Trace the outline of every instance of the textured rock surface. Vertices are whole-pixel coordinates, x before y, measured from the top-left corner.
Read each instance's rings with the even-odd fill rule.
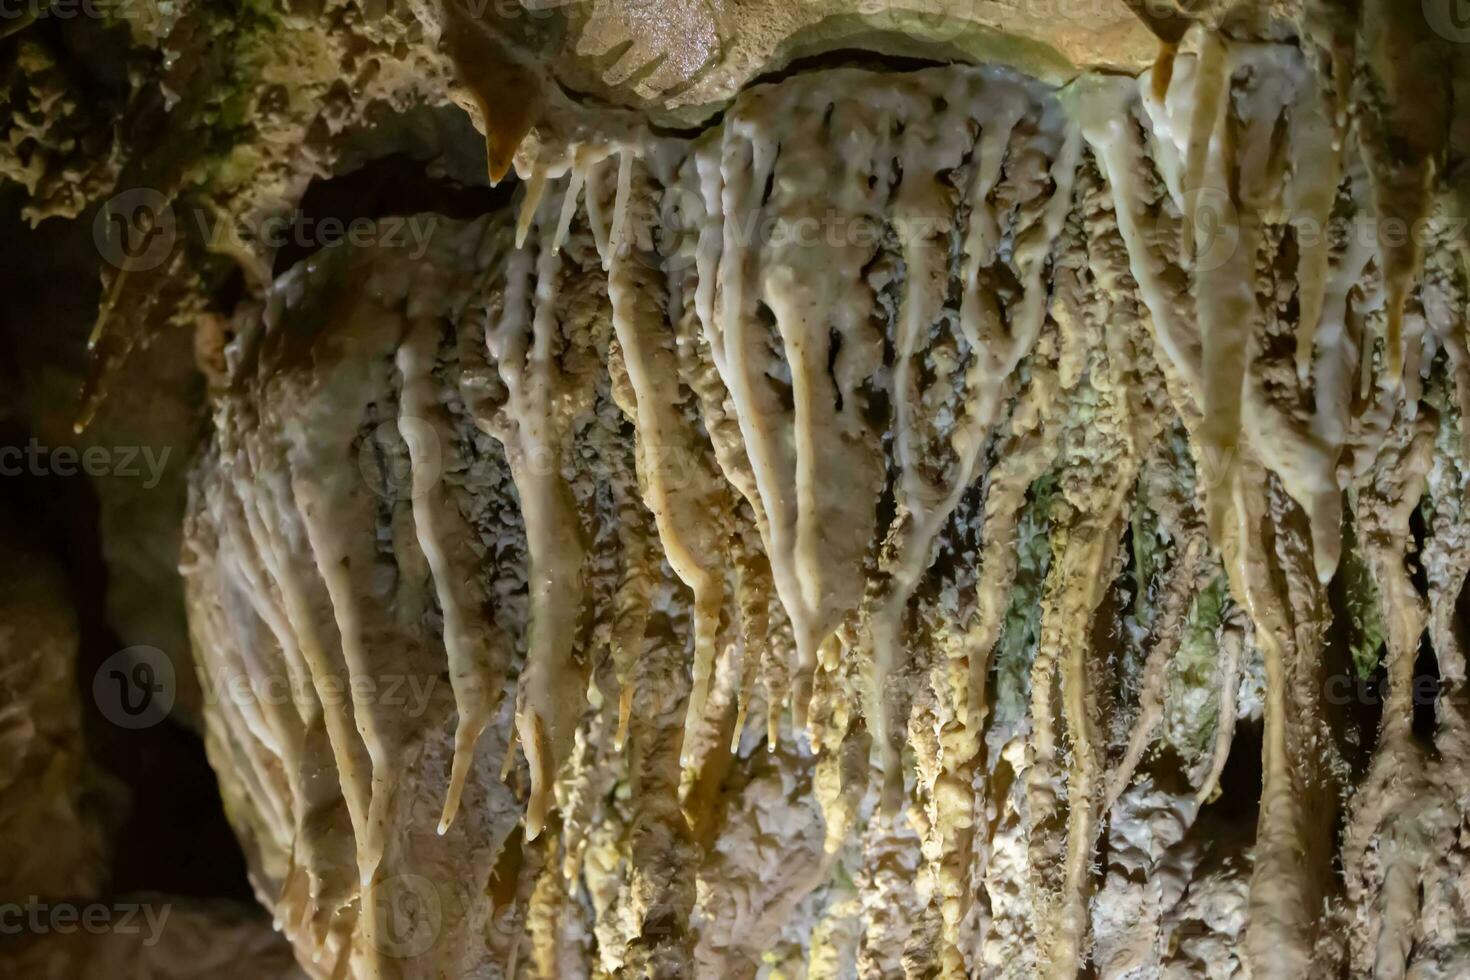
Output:
[[[182,562],[208,751],[259,897],[310,976],[407,977],[1453,977],[1466,970],[1464,581],[1469,563],[1466,46],[1445,4],[1327,3],[1077,5],[970,3],[449,3],[169,5],[60,32],[40,20],[13,29],[0,173],[25,187],[27,218],[94,214],[105,274],[82,417],[97,438],[188,430],[187,338],[208,380],[208,439],[191,478]],[[154,961],[164,974],[222,944],[221,969],[287,975],[259,924],[204,910],[170,953],[49,940],[20,951],[63,973]],[[130,631],[168,630],[159,558],[174,530],[160,495],[136,521],[126,493],[104,498],[117,622]],[[300,229],[358,167],[443,193],[355,203],[379,231],[373,244],[277,243],[258,233],[274,218]],[[60,705],[42,721],[69,738],[62,663],[19,656],[18,738],[33,702]],[[140,263],[112,238],[141,200],[168,246]],[[486,175],[515,185],[511,209],[485,198]],[[180,383],[177,393],[127,386],[131,371]],[[17,787],[36,780],[24,738]]]
[[[129,804],[123,784],[92,759],[86,734],[77,673],[77,624],[65,575],[32,540],[32,528],[18,530],[17,509],[6,506],[0,528],[0,559],[8,570],[0,594],[0,790],[0,975],[48,980],[76,978],[184,978],[202,976],[291,979],[305,976],[265,915],[239,902],[204,902],[161,894],[116,895],[111,878],[113,851],[138,842],[117,839]]]
[[[1103,67],[1135,72],[1148,66],[1157,52],[1154,34],[1124,3],[1065,0],[1020,3],[991,0],[814,0],[798,4],[764,0],[663,3],[627,0],[581,5],[509,0],[495,5],[444,4],[442,25],[451,34],[473,23],[486,35],[497,37],[568,89],[647,111],[662,122],[688,124],[705,121],[756,77],[781,71],[795,61],[837,51],[863,51],[899,56],[1004,63],[1056,81],[1068,78],[1084,67]]]
[[[103,932],[73,928],[9,943],[0,949],[0,964],[10,975],[45,980],[70,980],[79,976],[99,980],[132,980],[141,976],[156,980],[188,980],[202,976],[233,980],[300,980],[306,976],[265,921],[243,909],[223,903],[188,902],[145,893],[110,905],[93,905],[119,921],[126,914],[128,925]],[[77,904],[78,917],[89,903]]]
[[[1209,38],[1162,77],[1085,77],[1061,93],[1001,69],[812,73],[746,91],[715,127],[690,140],[633,132],[527,153],[518,214],[442,225],[422,258],[384,248],[328,250],[275,282],[263,313],[237,316],[185,537],[189,599],[207,686],[235,693],[211,715],[211,752],[267,901],[298,948],[324,952],[317,969],[371,975],[929,975],[1273,976],[1452,970],[1462,927],[1453,853],[1426,843],[1461,826],[1457,656],[1465,284],[1457,225],[1437,182],[1397,199],[1383,191],[1414,158],[1386,160],[1369,126],[1341,129],[1328,88],[1298,48]],[[1418,257],[1374,233],[1395,215],[1420,232]]]
[[[26,576],[8,575],[0,592],[0,756],[5,760],[0,779],[0,839],[5,842],[0,859],[0,897],[95,895],[102,889],[108,843],[105,828],[116,800],[97,773],[89,768],[83,741],[75,671],[76,627],[58,568],[17,541],[8,526],[0,543],[0,557],[10,569],[28,568]],[[54,840],[52,847],[37,849],[39,840]]]

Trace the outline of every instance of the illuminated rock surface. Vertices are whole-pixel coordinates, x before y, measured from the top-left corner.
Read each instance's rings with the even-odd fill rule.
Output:
[[[116,385],[120,360],[167,321],[192,327],[210,388],[208,442],[193,466],[181,561],[209,755],[257,892],[308,973],[322,977],[1455,977],[1466,971],[1466,673],[1460,597],[1470,560],[1470,377],[1464,44],[1433,0],[1409,13],[1385,2],[1208,8],[1139,22],[1109,7],[1116,36],[972,5],[958,20],[830,4],[782,19],[775,6],[602,4],[572,13],[515,5],[308,13],[183,14],[162,43],[184,47],[169,71],[198,73],[173,112],[240,120],[202,155],[152,142],[128,145],[118,187],[151,180],[182,216],[208,206],[247,224],[310,199],[312,181],[397,153],[425,162],[425,180],[479,186],[469,107],[504,198],[482,207],[380,209],[375,240],[284,255],[267,242],[181,239],[163,261],[107,275],[89,406]],[[239,34],[234,62],[189,43],[189,28]],[[32,180],[38,208],[62,197]]]

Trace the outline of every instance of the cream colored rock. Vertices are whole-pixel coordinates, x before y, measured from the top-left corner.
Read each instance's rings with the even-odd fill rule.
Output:
[[[433,224],[426,251],[356,243],[324,249],[277,277],[266,246],[179,251],[150,275],[110,279],[99,355],[114,364],[161,310],[212,329],[210,439],[192,475],[183,564],[211,758],[259,896],[311,976],[388,977],[1432,977],[1461,970],[1466,927],[1464,586],[1470,350],[1466,337],[1464,40],[1431,2],[1418,13],[1390,3],[1142,4],[1087,10],[1036,3],[450,3],[292,11],[225,57],[198,43],[210,13],[182,18],[167,77],[203,86],[249,66],[255,130],[206,167],[175,146],[141,160],[235,216],[291,205],[312,177],[405,144],[402,129],[457,101],[483,128],[489,177],[518,176],[513,211]],[[204,314],[210,262],[238,262],[246,295],[228,315]],[[464,160],[475,137],[449,127],[421,136],[428,156]],[[184,127],[212,103],[184,100]]]
[[[1392,642],[1381,772],[1406,748],[1413,625],[1427,620],[1403,574],[1409,514],[1426,491],[1446,500],[1431,540],[1457,540],[1459,441],[1433,438],[1451,391],[1465,285],[1444,215],[1424,216],[1425,250],[1441,272],[1394,333],[1390,251],[1375,235],[1374,156],[1355,130],[1335,136],[1311,60],[1295,46],[1210,38],[1162,76],[1086,75],[1060,90],[1001,67],[814,71],[743,92],[715,126],[691,139],[637,129],[526,153],[518,213],[441,226],[425,256],[350,247],[324,252],[273,285],[263,319],[241,316],[186,531],[189,598],[205,682],[240,692],[210,714],[212,752],[263,897],[314,972],[378,976],[472,975],[492,966],[531,976],[789,972],[1071,977],[1092,965],[1107,976],[1298,975],[1440,963],[1460,920],[1444,909],[1432,938],[1417,939],[1407,895],[1432,876],[1417,842],[1460,819],[1448,776],[1425,774],[1444,796],[1408,828],[1381,829],[1385,793],[1354,770],[1340,692],[1362,686],[1328,632],[1341,545],[1339,499],[1349,493]],[[1321,280],[1304,241],[1328,180],[1346,221],[1329,231]],[[1265,780],[1257,803],[1220,802],[1243,768]],[[384,696],[400,677],[434,691],[415,711]],[[1325,175],[1306,163],[1336,140],[1343,162]],[[754,549],[771,577],[744,571]],[[753,700],[768,724],[744,724]]]

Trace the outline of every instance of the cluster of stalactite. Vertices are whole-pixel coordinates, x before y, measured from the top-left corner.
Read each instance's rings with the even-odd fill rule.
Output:
[[[1465,660],[1455,609],[1469,562],[1465,244],[1428,163],[1393,159],[1297,47],[1209,39],[1139,78],[1084,76],[1060,92],[1001,69],[827,70],[752,88],[701,136],[592,136],[523,148],[518,213],[440,224],[427,254],[347,246],[320,253],[275,282],[264,309],[241,309],[218,355],[213,441],[195,477],[184,564],[214,762],[261,895],[314,973],[325,976],[774,976],[1121,977],[1456,976],[1464,967]],[[1375,233],[1391,217],[1413,226],[1406,242]]]

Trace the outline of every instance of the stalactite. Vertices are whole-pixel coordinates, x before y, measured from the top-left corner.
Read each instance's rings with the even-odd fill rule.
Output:
[[[486,325],[485,342],[507,393],[504,411],[486,423],[504,444],[522,504],[531,561],[531,636],[517,717],[517,733],[531,769],[532,794],[527,821],[528,836],[534,838],[546,817],[557,771],[570,750],[585,674],[573,658],[574,629],[582,593],[583,531],[560,466],[568,422],[558,404],[561,368],[556,359],[564,342],[555,301],[564,274],[562,253],[550,247],[554,232],[534,219],[546,178],[538,174],[527,193],[516,228],[518,244],[535,223],[537,250],[510,253],[498,319]]]
[[[453,444],[436,403],[431,368],[440,341],[440,324],[432,319],[416,323],[396,355],[402,391],[398,429],[408,448],[411,468],[414,527],[436,584],[436,593],[444,624],[443,635],[458,714],[453,769],[439,827],[443,834],[457,812],[476,744],[494,712],[508,658],[497,631],[474,621],[487,602],[476,576],[479,557],[469,545],[470,529],[454,502],[441,499],[440,468],[455,466],[441,455]]]
[[[753,975],[760,957],[819,976],[1173,975],[1229,948],[1255,976],[1328,975],[1339,921],[1368,923],[1347,950],[1352,971],[1410,977],[1425,935],[1405,912],[1453,889],[1423,867],[1427,838],[1460,854],[1465,668],[1454,621],[1465,571],[1466,272],[1445,235],[1406,252],[1336,226],[1342,215],[1425,217],[1438,187],[1432,147],[1392,157],[1393,115],[1349,118],[1321,53],[1206,31],[1139,78],[1084,75],[1060,91],[994,67],[818,71],[751,88],[704,135],[540,133],[520,151],[517,211],[460,223],[420,261],[369,248],[330,253],[277,282],[262,323],[241,323],[189,517],[193,621],[210,685],[291,678],[287,702],[216,705],[208,715],[216,766],[229,771],[284,930],[333,973],[417,976],[471,962],[539,976]],[[1358,785],[1329,717],[1329,596],[1342,587],[1342,499],[1347,490],[1389,638],[1384,726],[1366,778]],[[467,881],[418,829],[429,798],[446,842],[484,838],[469,899],[444,921],[453,951],[402,957],[370,913],[408,876]],[[1254,839],[1211,840],[1221,793],[1244,770],[1237,717],[1261,718],[1261,794]],[[394,675],[445,677],[450,689],[412,719],[384,701],[331,695]],[[1426,629],[1443,678],[1433,757],[1412,733],[1414,665]],[[1409,565],[1415,507],[1424,512],[1426,596]],[[1331,865],[1346,797],[1345,883]],[[1403,99],[1379,58],[1369,82]]]
[[[653,251],[652,190],[641,168],[636,188],[624,172],[634,168],[625,154],[619,172],[613,229],[626,228],[630,248],[620,250],[614,237],[609,240],[608,295],[631,400],[623,406],[635,422],[641,494],[655,517],[665,558],[693,593],[695,660],[687,723],[691,728],[701,719],[714,666],[719,615],[724,602],[724,582],[717,572],[726,556],[722,551],[721,485],[708,466],[680,405],[682,399],[673,347],[674,336],[666,326],[662,276],[633,254]]]
[[[1355,904],[1376,905],[1373,915],[1379,925],[1376,939],[1360,933],[1352,953],[1359,969],[1377,976],[1404,976],[1413,939],[1411,923],[1417,908],[1418,865],[1424,858],[1413,841],[1388,822],[1388,813],[1401,814],[1425,794],[1417,779],[1426,769],[1426,759],[1413,737],[1415,662],[1428,613],[1406,567],[1411,543],[1410,518],[1424,491],[1435,422],[1424,414],[1414,420],[1401,418],[1393,430],[1390,445],[1380,456],[1366,485],[1357,491],[1357,520],[1387,627],[1387,687],[1380,733],[1367,779],[1357,790],[1356,801],[1345,832],[1344,854],[1350,895]],[[1365,879],[1376,879],[1377,901],[1370,899]],[[1370,866],[1369,847],[1378,851]]]

